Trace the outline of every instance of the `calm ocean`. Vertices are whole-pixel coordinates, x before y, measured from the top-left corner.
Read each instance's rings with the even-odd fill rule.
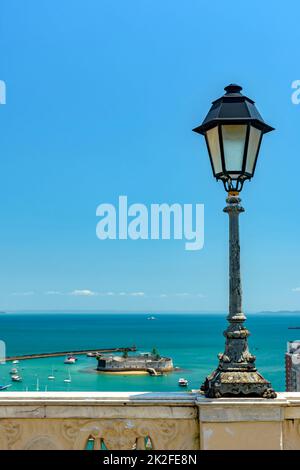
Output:
[[[178,378],[182,376],[189,380],[190,388],[198,388],[207,374],[217,366],[217,354],[224,349],[224,338],[222,333],[226,326],[225,315],[209,314],[156,314],[156,321],[147,321],[147,314],[10,314],[0,314],[0,339],[5,341],[8,355],[18,355],[31,353],[128,346],[135,344],[140,351],[149,351],[155,346],[161,355],[172,356],[174,364],[182,370],[161,377],[139,376],[117,376],[98,374],[93,371],[96,365],[96,359],[80,356],[76,364],[68,366],[63,363],[64,357],[20,361],[18,367],[23,379],[23,383],[14,383],[9,391],[26,390],[36,390],[38,382],[39,390],[116,391],[178,391]],[[284,356],[287,340],[300,339],[300,331],[288,330],[288,326],[300,326],[300,313],[287,314],[253,314],[248,316],[247,324],[252,334],[249,339],[251,352],[257,356],[257,367],[270,382],[277,391],[284,391]],[[0,384],[10,383],[9,370],[14,366],[10,363],[0,365]],[[55,381],[49,381],[48,377],[54,368]],[[64,383],[64,379],[68,377],[70,371],[72,384]]]

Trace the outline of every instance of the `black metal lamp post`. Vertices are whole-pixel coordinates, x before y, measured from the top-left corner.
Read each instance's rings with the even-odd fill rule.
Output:
[[[253,101],[242,94],[240,86],[231,84],[225,88],[225,95],[213,102],[210,110],[201,126],[193,130],[205,136],[206,141],[214,176],[223,182],[225,189],[228,193],[227,204],[224,210],[229,216],[229,314],[227,318],[229,324],[224,333],[226,339],[225,350],[223,354],[219,354],[219,367],[207,377],[203,385],[202,389],[207,397],[218,398],[224,396],[251,396],[271,398],[275,398],[276,394],[268,381],[264,379],[255,366],[255,357],[249,352],[247,339],[250,333],[243,324],[246,318],[242,310],[242,295],[240,269],[239,214],[244,211],[240,204],[239,193],[242,189],[244,181],[253,177],[263,134],[275,129],[265,123],[257,110]]]

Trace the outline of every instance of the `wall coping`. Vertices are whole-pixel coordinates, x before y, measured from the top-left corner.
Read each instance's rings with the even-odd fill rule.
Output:
[[[140,405],[144,406],[146,404],[156,405],[164,404],[184,406],[196,405],[202,407],[248,407],[254,405],[257,407],[292,406],[300,406],[300,393],[292,392],[279,392],[276,399],[248,398],[231,398],[209,399],[204,397],[199,391],[187,392],[82,392],[6,392],[4,391],[0,393],[0,406],[11,404],[21,404],[26,405],[35,402],[51,405],[53,403],[57,404],[61,403],[65,405],[82,405],[86,404],[93,405],[107,405],[110,403]]]
[[[118,404],[122,405],[126,404],[144,406],[148,404],[155,405],[167,404],[174,406],[194,405],[197,397],[197,393],[181,392],[154,393],[152,392],[0,392],[0,406],[21,404],[24,405],[35,403],[47,405],[56,404],[54,405],[63,404],[64,406],[73,405],[102,405],[106,406],[110,404]]]

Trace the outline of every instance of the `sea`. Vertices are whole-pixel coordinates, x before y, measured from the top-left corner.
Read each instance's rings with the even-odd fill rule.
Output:
[[[64,364],[65,357],[23,360],[16,365],[8,362],[0,364],[0,384],[11,384],[9,391],[114,391],[179,391],[178,378],[183,377],[189,380],[188,390],[199,389],[206,376],[215,369],[218,363],[217,354],[224,351],[224,339],[223,332],[226,327],[226,314],[169,313],[165,314],[111,313],[1,313],[0,318],[0,339],[5,342],[7,356],[49,352],[136,346],[139,352],[149,352],[155,347],[161,355],[171,357],[177,369],[173,372],[162,376],[134,375],[109,375],[96,372],[96,359],[81,355],[73,366]],[[250,350],[257,357],[256,364],[258,369],[272,384],[276,391],[285,391],[285,354],[287,341],[300,339],[300,331],[288,329],[300,325],[300,313],[260,313],[248,315],[246,324],[251,333],[249,340]],[[23,382],[11,382],[10,369],[16,366]],[[48,376],[54,374],[55,380],[49,380]],[[72,378],[70,383],[63,382],[67,378]],[[151,315],[155,315],[155,320],[148,320]]]

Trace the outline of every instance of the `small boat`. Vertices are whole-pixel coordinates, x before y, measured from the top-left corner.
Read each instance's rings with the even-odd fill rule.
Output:
[[[0,391],[5,390],[10,387],[11,387],[11,384],[7,385],[0,385]]]
[[[75,357],[71,355],[72,356],[67,356],[64,362],[66,364],[73,364],[77,361],[77,357],[76,359]]]
[[[48,380],[54,380],[55,378],[54,374],[54,370],[52,367],[52,373],[48,376]]]
[[[151,316],[146,319],[148,320],[156,320],[156,318],[157,317]]]
[[[21,376],[16,374],[17,375],[12,375],[11,377],[12,381],[16,382],[20,382],[22,381],[22,377]]]
[[[182,387],[187,387],[188,385],[188,380],[184,378],[180,378],[178,381],[178,385]]]
[[[18,364],[19,362],[19,360],[15,360],[11,362],[14,364]]]
[[[95,357],[96,355],[96,353],[90,352],[85,355],[88,357]]]
[[[65,379],[64,380],[65,383],[71,383],[71,375],[69,370],[69,377]]]
[[[18,369],[17,368],[13,368],[10,370],[10,374],[12,375],[16,375],[18,373]]]

